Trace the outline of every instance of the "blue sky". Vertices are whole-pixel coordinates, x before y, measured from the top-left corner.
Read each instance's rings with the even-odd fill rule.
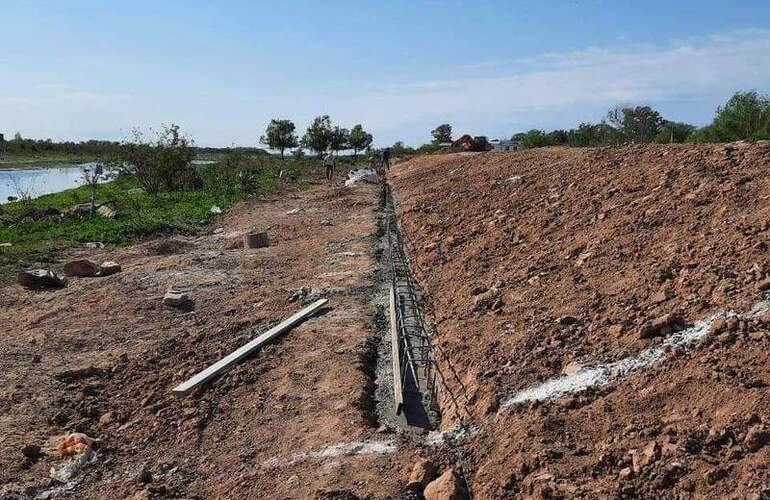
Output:
[[[52,139],[124,138],[131,128],[176,122],[203,146],[254,145],[271,117],[292,118],[302,131],[315,115],[329,113],[335,122],[348,127],[360,122],[373,133],[379,146],[402,140],[415,146],[430,140],[429,131],[438,123],[451,122],[457,134],[467,132],[501,138],[531,128],[570,128],[582,121],[599,120],[607,109],[618,104],[650,104],[668,117],[701,125],[711,120],[715,108],[739,88],[770,92],[770,4],[765,0],[728,1],[630,0],[477,1],[405,0],[371,1],[90,1],[0,1],[0,132]]]

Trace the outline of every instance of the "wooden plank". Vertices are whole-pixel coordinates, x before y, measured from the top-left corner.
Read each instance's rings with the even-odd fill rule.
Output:
[[[172,393],[176,395],[184,395],[189,393],[193,389],[225,371],[242,359],[266,343],[288,330],[294,326],[307,316],[312,314],[328,303],[328,299],[319,299],[309,306],[303,309],[256,338],[179,385],[172,389]]]
[[[390,312],[391,353],[392,361],[394,400],[395,410],[396,416],[400,414],[403,404],[403,398],[400,355],[397,320],[395,290],[392,284],[389,292]]]

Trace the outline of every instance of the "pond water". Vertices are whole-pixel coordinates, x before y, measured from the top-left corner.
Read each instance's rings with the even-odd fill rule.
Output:
[[[83,185],[83,169],[94,167],[95,163],[85,163],[78,165],[59,165],[35,167],[27,167],[16,169],[0,169],[0,204],[8,202],[8,197],[19,197],[23,193],[28,193],[32,198],[73,188]]]
[[[91,162],[77,165],[53,165],[27,166],[19,168],[0,169],[0,204],[7,203],[9,197],[20,198],[22,193],[28,193],[33,198],[48,194],[78,187],[84,184],[83,171],[94,167],[96,163]],[[212,160],[193,160],[192,165],[207,165],[217,163]]]

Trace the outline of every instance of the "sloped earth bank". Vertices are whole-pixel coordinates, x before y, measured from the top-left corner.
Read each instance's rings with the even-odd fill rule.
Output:
[[[770,289],[770,143],[758,144],[635,146],[607,149],[550,148],[509,153],[458,154],[417,158],[394,167],[389,175],[414,270],[427,296],[428,314],[438,327],[434,344],[441,347],[460,375],[469,397],[468,410],[479,430],[468,442],[471,453],[467,464],[477,498],[562,497],[694,497],[763,498],[770,494],[770,389],[770,321],[762,291]],[[456,420],[450,405],[443,404],[445,426]],[[602,382],[583,384],[596,375]],[[564,380],[576,384],[564,392]]]
[[[262,201],[239,204],[219,222],[223,229],[195,239],[170,238],[90,257],[121,262],[124,271],[106,278],[74,279],[65,290],[35,293],[14,286],[0,289],[0,405],[0,430],[4,443],[0,455],[0,498],[63,494],[78,498],[130,497],[245,498],[307,498],[404,497],[403,487],[420,445],[381,427],[374,407],[374,361],[380,333],[376,324],[380,272],[374,257],[379,187],[357,184],[349,188],[318,187]],[[329,309],[308,320],[213,382],[185,397],[173,397],[170,389],[320,296],[330,297]],[[99,440],[96,463],[86,465],[68,485],[49,479],[50,469],[63,461],[45,450],[50,439],[70,431],[82,432]],[[173,285],[189,289],[195,310],[186,312],[162,306],[163,293]],[[245,231],[268,231],[270,247],[250,250],[234,247]],[[21,450],[29,444],[44,447],[41,458],[24,458]]]

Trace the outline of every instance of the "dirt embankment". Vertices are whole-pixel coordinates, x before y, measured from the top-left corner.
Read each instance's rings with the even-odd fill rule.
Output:
[[[389,176],[416,273],[424,287],[438,331],[436,340],[462,379],[464,388],[450,381],[455,390],[468,392],[468,409],[481,430],[471,442],[475,489],[480,498],[516,497],[539,493],[556,495],[735,496],[767,494],[770,427],[770,315],[747,314],[770,286],[770,144],[631,146],[613,149],[552,148],[511,153],[459,154],[418,158],[395,167]],[[651,364],[629,372],[603,373],[609,384],[547,400],[511,403],[517,392],[562,374],[586,374],[584,368],[652,352],[660,354]],[[688,345],[669,345],[671,335],[697,333],[688,329],[713,313],[734,310],[705,327],[706,335]],[[445,422],[455,419],[450,405],[444,405]]]
[[[393,454],[396,436],[379,428],[374,418],[372,358],[379,334],[373,324],[376,309],[372,301],[376,268],[373,254],[379,189],[368,184],[351,188],[317,188],[264,201],[237,205],[219,224],[224,229],[202,237],[162,240],[90,257],[120,262],[124,271],[110,277],[74,279],[65,290],[33,293],[16,286],[0,289],[0,371],[2,375],[0,427],[4,445],[0,460],[0,496],[30,497],[57,491],[76,498],[133,497],[240,498],[348,498],[354,495],[399,496],[414,457],[408,448]],[[329,310],[301,324],[245,362],[190,396],[175,398],[170,389],[320,296],[330,297]],[[45,453],[50,438],[76,430],[99,440],[96,462],[83,468],[69,485],[50,480],[49,471],[63,462],[53,453]],[[189,290],[195,308],[188,313],[162,305],[163,294],[173,285]],[[268,231],[270,247],[250,250],[235,247],[244,231]]]

